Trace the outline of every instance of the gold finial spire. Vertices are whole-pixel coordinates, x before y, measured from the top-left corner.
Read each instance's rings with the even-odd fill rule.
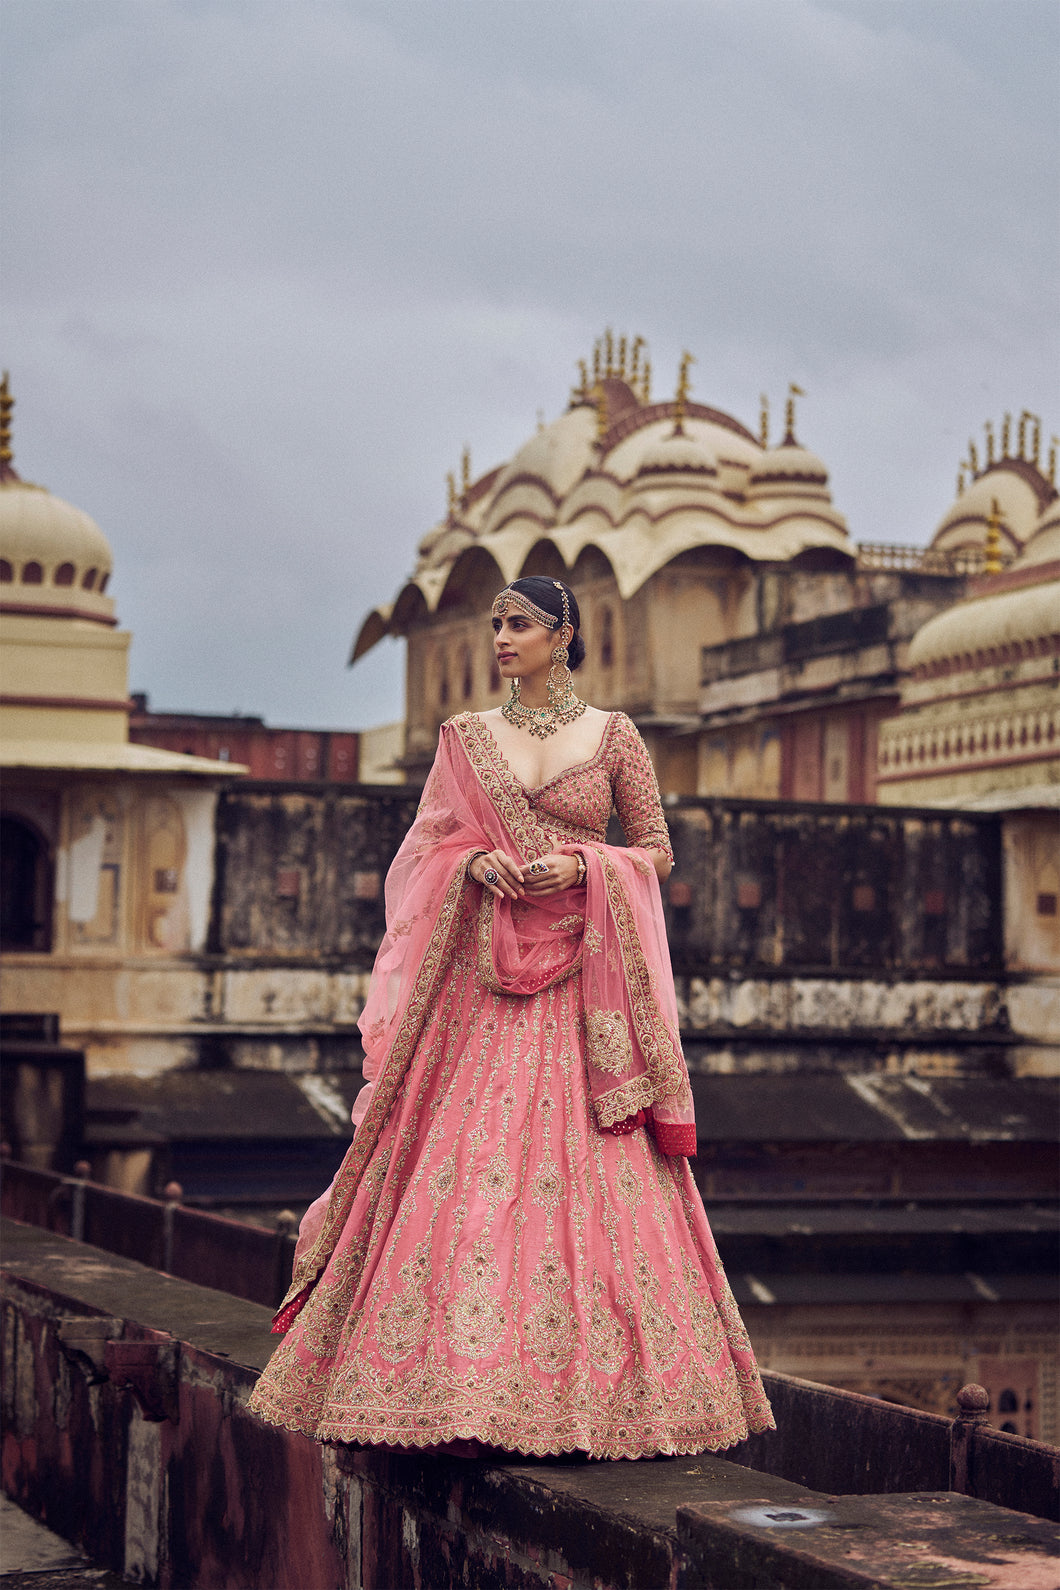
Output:
[[[606,378],[612,378],[614,374],[614,340],[611,328],[607,328],[605,332],[605,345],[604,352],[605,366],[604,373]]]
[[[1001,517],[998,500],[995,496],[991,502],[991,511],[988,521],[984,548],[985,554],[984,572],[988,574],[998,574],[1002,567],[1000,551],[1001,547],[1000,539]]]
[[[790,382],[785,408],[785,433],[783,445],[797,445],[795,433],[795,398],[806,395],[803,389],[795,383]]]
[[[1023,410],[1020,414],[1018,424],[1017,449],[1017,456],[1022,460],[1025,456],[1025,452],[1027,421],[1030,417],[1027,410]]]
[[[601,377],[601,344],[599,338],[594,342],[592,360],[592,383],[594,389]]]
[[[1048,454],[1047,469],[1047,476],[1050,484],[1055,485],[1057,458],[1057,450],[1060,445],[1060,439],[1054,435],[1050,439],[1050,445]]]
[[[686,412],[690,383],[689,374],[691,363],[695,362],[695,357],[686,349],[682,354],[679,367],[678,378],[674,402],[674,426],[673,435],[684,435],[683,422]]]
[[[464,445],[461,457],[461,497],[466,499],[471,483],[471,457],[469,445]]]
[[[608,427],[607,397],[602,381],[598,381],[594,391],[597,410],[597,441],[602,442]]]
[[[646,359],[643,367],[641,391],[641,401],[644,406],[648,405],[651,401],[651,384],[652,368],[651,361]]]
[[[1041,442],[1041,421],[1039,416],[1032,416],[1034,423],[1031,448],[1032,446],[1031,461],[1035,467],[1039,466]]]
[[[455,515],[457,503],[457,492],[456,481],[454,473],[450,471],[446,473],[447,493],[447,514],[451,520]]]
[[[12,413],[15,401],[10,392],[9,372],[4,371],[0,380],[0,480],[14,476],[13,466],[12,431]]]
[[[992,422],[988,420],[984,425],[987,467],[993,465],[995,458],[995,439],[994,430]]]
[[[759,440],[763,449],[768,448],[769,432],[769,402],[768,395],[763,393],[760,397]]]
[[[965,488],[965,476],[963,468],[958,469],[956,489],[958,498],[963,495]]]
[[[974,440],[970,440],[968,446],[968,451],[971,471],[974,478],[979,475],[978,454]]]
[[[627,337],[624,335],[620,337],[618,347],[618,375],[622,380],[626,380]]]
[[[630,383],[635,390],[638,382],[641,351],[644,346],[644,338],[638,335],[633,341],[631,352]]]
[[[1005,413],[1003,418],[1001,438],[1001,456],[1003,460],[1010,456],[1011,432],[1011,413]]]
[[[589,388],[589,380],[587,364],[584,359],[578,359],[577,364],[579,375],[579,380],[578,395],[583,398],[587,395]]]

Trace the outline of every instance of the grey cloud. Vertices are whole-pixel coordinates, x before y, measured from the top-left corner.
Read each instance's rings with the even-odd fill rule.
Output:
[[[335,722],[384,718],[397,704],[393,658],[344,674],[345,647],[365,607],[390,597],[444,501],[443,475],[470,441],[477,468],[500,460],[564,403],[574,364],[606,322],[649,336],[659,386],[669,386],[683,345],[697,352],[696,394],[753,422],[763,387],[777,400],[792,377],[808,388],[800,429],[831,465],[837,499],[858,539],[924,539],[947,504],[964,439],[986,416],[1028,404],[1055,425],[1056,140],[1050,50],[1058,13],[1038,0],[698,0],[341,3],[337,0],[7,0],[6,357],[16,376],[19,462],[97,516],[115,545],[120,614],[136,632],[135,680],[171,705],[262,708],[272,715]]]

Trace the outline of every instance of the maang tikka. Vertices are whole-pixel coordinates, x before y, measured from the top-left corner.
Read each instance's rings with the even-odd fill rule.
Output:
[[[567,645],[561,641],[552,652],[547,685],[548,706],[541,708],[530,708],[520,701],[520,679],[512,678],[510,685],[510,698],[501,708],[503,718],[517,728],[526,727],[532,736],[542,738],[552,735],[560,726],[574,721],[584,713],[587,704],[575,695]],[[554,616],[532,602],[524,594],[509,587],[500,594],[493,604],[493,616],[502,617],[510,604],[516,606],[530,618],[552,629],[570,626],[570,608],[567,590],[560,581],[552,581],[561,594],[562,619],[557,621]]]

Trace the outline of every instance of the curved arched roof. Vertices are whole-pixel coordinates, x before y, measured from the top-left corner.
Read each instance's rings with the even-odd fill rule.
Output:
[[[785,562],[811,549],[825,549],[840,556],[853,554],[845,521],[832,504],[823,464],[796,443],[781,450],[801,467],[769,472],[768,489],[751,479],[761,461],[775,459],[738,420],[702,404],[645,403],[622,381],[606,381],[609,422],[601,436],[596,406],[580,397],[553,423],[540,427],[506,464],[470,485],[443,521],[420,539],[418,564],[391,609],[378,608],[363,622],[352,656],[359,657],[387,633],[406,634],[422,616],[446,606],[471,559],[487,553],[496,567],[499,586],[518,578],[543,541],[553,547],[564,568],[571,572],[585,549],[595,548],[613,569],[620,594],[627,599],[672,559],[696,548],[723,547],[755,561]]]

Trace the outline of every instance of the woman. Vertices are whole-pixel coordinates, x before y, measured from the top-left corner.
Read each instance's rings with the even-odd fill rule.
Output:
[[[576,599],[561,582],[528,577],[503,590],[492,608],[496,661],[512,692],[503,708],[446,722],[417,815],[386,879],[387,928],[361,1019],[367,1084],[353,1110],[356,1136],[329,1192],[309,1210],[300,1230],[293,1285],[273,1329],[290,1331],[256,1386],[250,1406],[267,1419],[323,1440],[426,1448],[467,1441],[522,1454],[632,1458],[722,1448],[774,1422],[685,1157],[696,1150],[691,1093],[680,1044],[659,887],[673,860],[648,751],[627,716],[590,708],[575,695],[570,671],[585,657]],[[613,805],[630,849],[604,843]]]

